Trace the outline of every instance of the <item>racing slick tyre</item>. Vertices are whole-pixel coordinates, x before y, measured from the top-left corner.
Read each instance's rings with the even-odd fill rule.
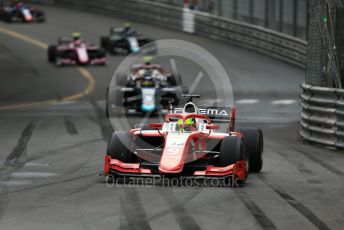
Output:
[[[218,157],[219,162],[218,162],[220,167],[224,167],[233,164],[238,163],[236,162],[245,160],[246,162],[246,166],[245,168],[246,172],[245,174],[246,176],[244,180],[236,181],[240,184],[244,183],[244,182],[247,178],[250,164],[249,159],[244,140],[241,137],[237,136],[230,136],[223,138],[223,139],[221,143],[219,158]]]
[[[102,36],[100,39],[100,44],[103,49],[108,50],[109,46],[110,39],[108,38],[110,37]]]
[[[137,162],[137,157],[129,150],[132,140],[132,135],[128,133],[124,132],[116,132],[115,130],[109,140],[107,150],[107,155],[111,156],[111,159],[116,159],[121,161],[125,163],[132,163]],[[107,180],[113,182],[114,179],[121,178],[125,178],[125,176],[122,176],[115,173],[110,173],[108,178],[107,176]]]
[[[133,162],[134,163],[137,159],[136,160],[136,155],[131,152],[129,148],[130,148],[133,138],[133,136],[129,133],[124,132],[120,132],[114,131],[108,143],[107,151],[107,155],[111,156],[112,159],[116,159],[121,161],[125,163],[129,163]]]
[[[102,58],[106,58],[106,53],[105,49],[101,48],[99,48],[97,54],[97,58],[100,58],[98,59]],[[108,63],[104,62],[98,65],[104,66]]]
[[[167,78],[167,82],[172,86],[176,86],[177,84],[177,82],[174,76],[173,75]]]
[[[48,48],[48,62],[55,62],[57,54],[57,47],[54,45],[50,46]]]
[[[106,57],[106,52],[104,48],[99,48],[97,55],[98,58],[101,58]]]
[[[180,85],[181,87],[182,83],[182,79],[180,75],[174,76],[176,75],[171,75],[171,76],[167,78],[167,81],[170,85],[175,86]]]
[[[45,22],[46,19],[45,16],[44,12],[40,11],[35,11],[33,12],[32,12],[34,19],[35,17],[36,22],[41,23]]]
[[[244,139],[248,148],[250,167],[249,166],[250,172],[260,172],[262,168],[263,164],[262,154],[263,152],[263,134],[261,130],[256,128],[241,128],[237,131],[244,134]]]
[[[13,19],[11,14],[9,13],[4,13],[3,18],[5,22],[9,23],[13,22]]]

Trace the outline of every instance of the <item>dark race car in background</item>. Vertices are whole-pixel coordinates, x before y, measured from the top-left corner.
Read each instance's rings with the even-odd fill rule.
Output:
[[[48,48],[48,61],[54,63],[58,66],[73,65],[106,65],[106,54],[104,50],[95,45],[91,43],[86,42],[79,37],[72,36],[74,37],[59,37],[57,45],[50,45]]]
[[[257,128],[247,128],[235,129],[235,107],[230,108],[220,107],[208,107],[199,108],[190,101],[182,109],[174,110],[165,116],[164,123],[144,125],[126,132],[115,131],[109,141],[104,166],[104,173],[110,179],[138,176],[144,176],[187,177],[203,179],[220,179],[224,182],[237,182],[235,186],[246,181],[249,172],[257,172],[261,171],[263,164],[262,154],[263,150],[263,132]],[[220,120],[225,123],[225,130],[219,132],[220,126],[215,123]],[[191,112],[190,107],[194,108]]]
[[[145,50],[142,50],[142,46],[147,44],[153,42],[153,40],[139,34],[134,30],[130,28],[126,27],[114,27],[110,29],[110,34],[106,36],[102,36],[100,39],[100,43],[103,48],[108,52],[113,55],[118,54],[125,54],[143,52],[147,54],[150,53],[154,53],[156,49],[153,43],[150,47],[145,47]]]
[[[129,74],[117,74],[116,79],[116,85],[114,88],[110,88],[108,95],[108,100],[107,107],[112,110],[107,112],[119,111],[123,111],[130,114],[162,112],[167,110],[170,105],[177,105],[179,102],[182,94],[188,91],[185,87],[182,86],[182,81],[180,76],[175,76],[169,72],[165,72],[162,66],[155,64],[145,63],[147,64],[139,64],[132,67]]]
[[[44,12],[22,2],[18,2],[14,4],[12,4],[9,6],[0,5],[0,19],[5,21],[8,22],[44,22],[46,18],[45,19],[45,14]]]

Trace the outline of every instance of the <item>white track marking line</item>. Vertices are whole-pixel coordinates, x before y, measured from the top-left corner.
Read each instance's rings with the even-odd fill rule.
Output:
[[[47,163],[39,162],[32,161],[28,161],[30,162],[26,162],[25,165],[25,166],[32,167],[47,167],[51,164]]]
[[[33,181],[31,180],[10,180],[8,181],[0,181],[0,185],[11,186],[16,186],[27,185],[32,184]]]
[[[271,101],[271,104],[274,105],[290,105],[296,103],[296,100],[290,99],[285,99],[283,100],[277,100]]]
[[[59,175],[60,174],[49,172],[13,172],[11,175],[12,178],[43,178],[55,176]]]
[[[236,101],[235,100],[235,104],[255,104],[259,102],[259,100],[257,99],[241,99]]]

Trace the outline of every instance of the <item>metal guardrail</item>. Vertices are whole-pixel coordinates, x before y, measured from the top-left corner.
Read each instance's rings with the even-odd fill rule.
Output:
[[[250,24],[212,15],[211,14],[194,11],[195,16],[190,18],[194,18],[194,33],[249,49],[281,60],[288,63],[304,68],[306,64],[306,55],[307,45],[306,41],[271,30]],[[73,0],[50,0],[54,5],[63,7],[86,11],[99,14],[119,17],[142,22],[161,26],[178,30],[183,30],[183,17],[184,12],[182,8],[154,2],[142,0],[99,0],[95,1]],[[30,0],[33,2],[43,2],[40,0]]]
[[[304,68],[306,64],[307,42],[303,40],[289,36],[285,34],[277,32],[254,25],[225,18],[218,17],[205,13],[197,12],[195,25],[196,29],[196,33],[205,36],[237,45],[254,51],[259,52],[291,64]]]
[[[338,148],[344,148],[344,90],[340,89],[320,87],[302,84],[301,88],[303,89],[301,106],[302,108],[300,124],[301,127],[300,132],[301,137],[309,141],[321,144]]]

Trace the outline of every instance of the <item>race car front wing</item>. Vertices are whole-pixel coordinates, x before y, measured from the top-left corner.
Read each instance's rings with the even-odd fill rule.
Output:
[[[186,165],[188,168],[187,172],[192,172],[185,175],[187,176],[201,178],[204,177],[217,177],[219,178],[231,176],[240,180],[245,180],[246,176],[246,161],[243,160],[227,166],[219,167],[211,165],[203,166],[191,165]],[[151,163],[145,166],[144,164],[136,163],[125,163],[121,161],[116,159],[112,159],[110,155],[106,155],[105,158],[104,171],[104,175],[107,176],[110,174],[114,174],[122,176],[158,176],[163,175],[150,168],[154,167],[158,168],[158,163]]]

